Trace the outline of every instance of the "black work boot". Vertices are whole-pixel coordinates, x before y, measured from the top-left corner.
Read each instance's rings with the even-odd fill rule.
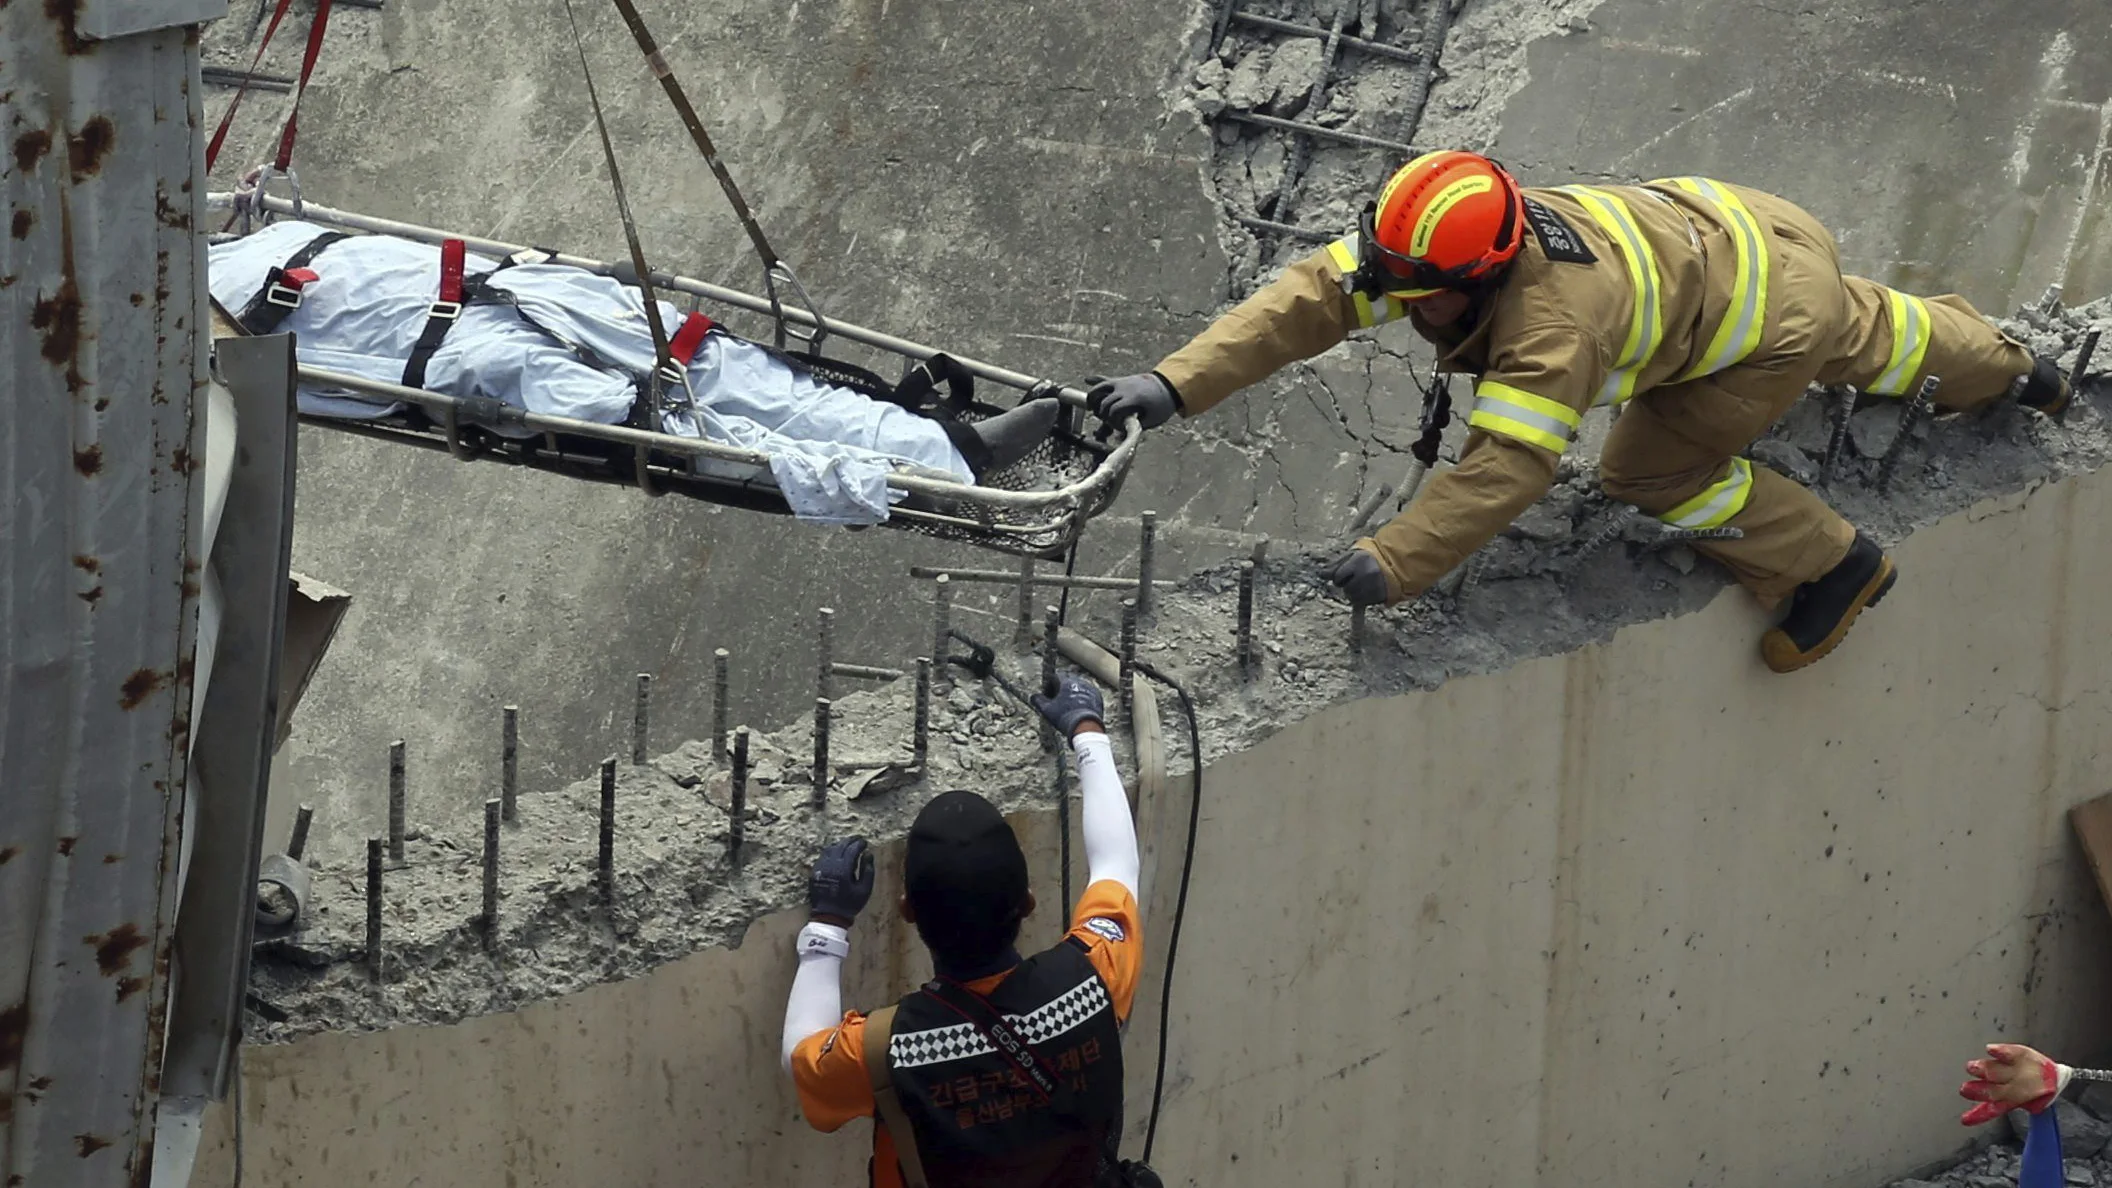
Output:
[[[2069,404],[2072,394],[2072,384],[2052,359],[2041,356],[2035,357],[2032,370],[2012,383],[2012,391],[2019,403],[2049,417],[2059,417]]]
[[[1790,609],[1778,625],[1762,637],[1763,656],[1770,669],[1781,674],[1800,669],[1827,655],[1840,643],[1862,610],[1879,602],[1896,582],[1897,568],[1875,543],[1859,532],[1845,557],[1828,573],[1795,589]]]

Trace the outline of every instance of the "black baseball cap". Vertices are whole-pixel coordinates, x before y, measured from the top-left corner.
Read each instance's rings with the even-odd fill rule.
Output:
[[[1017,935],[1017,925],[1029,891],[1027,862],[1014,831],[993,804],[973,792],[958,790],[941,793],[921,809],[908,836],[905,864],[905,888],[923,938],[933,949],[955,954],[972,955],[1009,945]]]

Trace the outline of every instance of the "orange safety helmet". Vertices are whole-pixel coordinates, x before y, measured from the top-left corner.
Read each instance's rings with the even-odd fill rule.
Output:
[[[1364,213],[1360,224],[1361,279],[1397,297],[1412,299],[1444,290],[1469,288],[1490,279],[1514,258],[1522,245],[1526,227],[1522,191],[1509,173],[1493,160],[1467,151],[1437,151],[1420,156],[1397,170]]]

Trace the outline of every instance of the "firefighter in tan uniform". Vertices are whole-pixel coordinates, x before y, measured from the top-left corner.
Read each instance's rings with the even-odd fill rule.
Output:
[[[1394,603],[1419,595],[1545,494],[1586,410],[1605,404],[1619,408],[1599,464],[1604,491],[1678,528],[1739,528],[1740,538],[1696,542],[1770,608],[1789,598],[1791,609],[1763,641],[1763,658],[1778,673],[1823,657],[1897,577],[1892,561],[1808,489],[1738,456],[1814,383],[1855,385],[1868,394],[1907,397],[1931,374],[1942,377],[1936,405],[1947,412],[1983,407],[2006,394],[2051,415],[2068,401],[2069,385],[2050,361],[2036,359],[1955,295],[1924,299],[1841,273],[1835,241],[1807,212],[1775,196],[1696,177],[1640,185],[1522,188],[1492,160],[1452,150],[1420,156],[1393,175],[1354,233],[1297,263],[1149,372],[1102,383],[1091,392],[1102,417],[1138,416],[1148,429],[1178,412],[1194,416],[1289,363],[1325,352],[1354,331],[1405,318],[1439,350],[1442,367],[1478,376],[1468,439],[1457,466],[1435,476],[1411,506],[1331,566],[1331,577],[1356,604]]]

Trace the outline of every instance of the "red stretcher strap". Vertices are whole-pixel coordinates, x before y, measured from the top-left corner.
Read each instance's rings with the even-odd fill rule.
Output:
[[[691,363],[707,335],[714,325],[713,320],[700,312],[690,312],[670,342],[670,354],[673,360],[685,368]]]
[[[439,300],[444,303],[460,303],[462,299],[466,243],[460,239],[446,239],[441,246]]]
[[[290,168],[297,131],[298,109],[318,59],[332,6],[332,0],[318,0],[302,64],[294,92],[293,102],[284,127],[274,165],[275,170],[282,173]]]
[[[205,172],[211,173],[236,113],[254,78],[255,72],[271,42],[282,20],[290,9],[292,0],[278,0],[248,72],[244,77],[210,140],[205,157]]]

